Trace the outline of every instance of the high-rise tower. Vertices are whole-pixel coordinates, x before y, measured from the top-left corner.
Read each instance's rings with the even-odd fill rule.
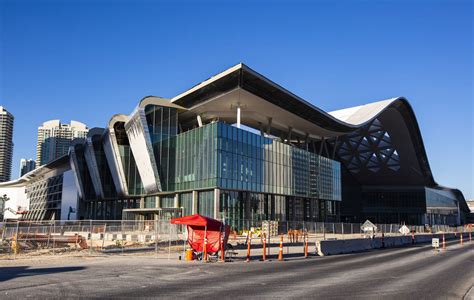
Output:
[[[27,173],[35,169],[36,165],[35,161],[32,159],[26,159],[22,158],[20,161],[19,173],[19,177],[21,177]]]
[[[13,127],[14,119],[13,115],[6,110],[3,106],[0,106],[0,182],[10,181],[11,173],[13,150]]]
[[[49,120],[51,121],[44,122],[42,126],[38,127],[38,136],[36,160],[36,166],[38,167],[67,153],[72,140],[78,138],[86,138],[88,130],[87,126],[81,122],[73,121],[69,124],[61,124],[59,120]]]

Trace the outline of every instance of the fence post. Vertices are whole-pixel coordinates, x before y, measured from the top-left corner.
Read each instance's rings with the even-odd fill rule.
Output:
[[[106,237],[107,222],[106,224],[105,222],[103,229],[104,227],[103,231],[103,235],[102,242],[101,251],[103,251],[105,241]]]
[[[168,224],[169,230],[169,234],[168,238],[169,242],[169,247],[168,260],[170,260],[171,252],[171,224]]]
[[[52,251],[54,256],[55,253],[55,230],[56,226],[55,228],[55,222],[54,220],[51,227],[53,228],[52,235],[53,246]]]
[[[341,227],[342,239],[344,239],[344,224],[345,223],[341,222]]]
[[[158,239],[157,234],[158,224],[158,220],[155,220],[154,232],[155,238],[154,236],[155,240],[155,254],[157,257],[158,251]]]
[[[90,219],[89,224],[90,239],[88,240],[90,240],[89,249],[89,255],[93,254],[92,253],[92,231],[93,233],[92,226],[92,219]]]
[[[19,245],[18,244],[18,237],[19,225],[19,221],[17,220],[16,232],[14,236],[14,248],[13,246],[14,253],[14,258],[16,261],[16,257]],[[13,245],[13,243],[11,244]]]
[[[323,224],[323,240],[326,240],[325,235],[325,223],[323,222],[322,226]]]

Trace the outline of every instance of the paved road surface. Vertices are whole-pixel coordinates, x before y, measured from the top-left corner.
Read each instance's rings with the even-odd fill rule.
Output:
[[[159,297],[170,298],[200,298],[219,297],[216,299],[239,298],[294,298],[351,299],[453,299],[474,298],[474,242],[468,243],[461,247],[455,242],[448,242],[448,251],[435,254],[429,245],[373,251],[362,253],[305,259],[295,259],[282,262],[241,262],[204,264],[197,262],[171,262],[151,257],[120,257],[114,256],[91,258],[81,258],[58,265],[38,265],[34,267],[13,266],[0,268],[0,299],[49,298],[95,297],[100,298]]]

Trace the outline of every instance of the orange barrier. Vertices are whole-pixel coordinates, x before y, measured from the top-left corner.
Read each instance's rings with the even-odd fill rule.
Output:
[[[187,249],[185,253],[185,259],[186,261],[190,261],[194,260],[194,253],[193,249]]]
[[[246,262],[249,262],[250,261],[250,257],[251,245],[252,234],[249,230],[248,242],[247,255]]]
[[[288,240],[291,243],[298,243],[299,239],[300,236],[304,236],[304,234],[302,230],[290,229],[289,229],[287,234]]]
[[[222,236],[221,245],[221,261],[224,262],[225,262],[225,248],[226,248],[224,244],[224,236]]]
[[[279,250],[278,259],[279,261],[283,261],[283,235],[280,236],[280,241]]]
[[[265,261],[266,259],[266,234],[264,233],[262,234],[263,238],[262,242],[263,246],[263,250],[262,261]]]

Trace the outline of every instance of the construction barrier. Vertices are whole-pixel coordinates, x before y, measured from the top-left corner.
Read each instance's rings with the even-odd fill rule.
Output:
[[[252,234],[250,231],[248,237],[248,242],[247,253],[246,262],[250,262],[251,245]]]
[[[283,236],[280,236],[280,240],[279,249],[278,259],[279,261],[283,261]]]
[[[330,255],[350,253],[382,248],[382,238],[367,238],[344,240],[322,240],[316,242],[316,254],[321,256]],[[396,237],[384,237],[384,245],[386,248],[411,244],[411,238],[408,236],[398,236]],[[421,235],[417,236],[417,243],[430,243],[433,237],[442,238],[442,234],[435,234],[431,235],[427,234],[428,235]],[[457,239],[453,234],[446,234],[446,239]]]
[[[208,241],[206,236],[204,239],[203,251],[204,249],[203,260],[205,262],[209,261],[208,260],[208,258],[207,245]]]

